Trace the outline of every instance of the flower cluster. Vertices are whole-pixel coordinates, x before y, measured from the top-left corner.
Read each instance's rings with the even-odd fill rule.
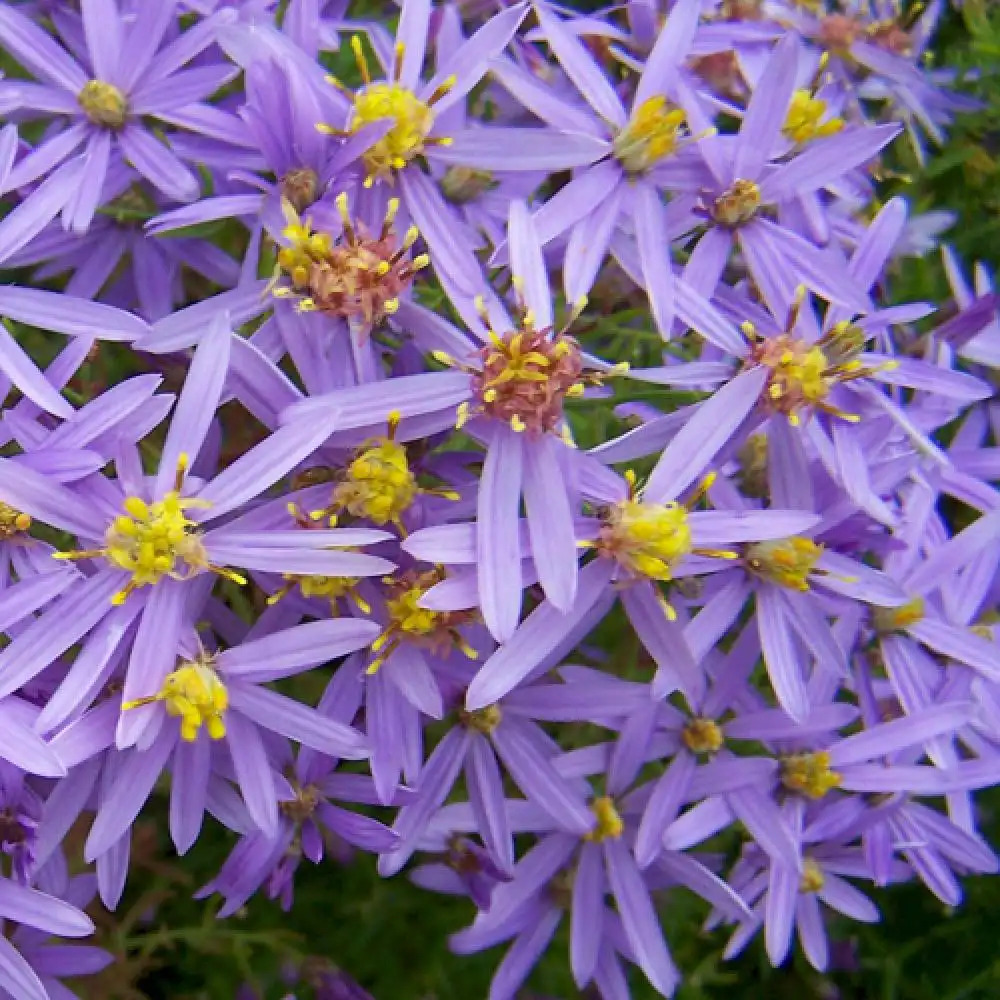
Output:
[[[631,965],[664,997],[681,983],[656,911],[678,892],[703,899],[707,926],[728,928],[727,958],[760,934],[773,964],[785,962],[796,934],[812,966],[828,966],[825,908],[863,922],[879,918],[863,887],[916,878],[948,906],[960,903],[959,875],[998,871],[998,858],[977,831],[974,791],[1000,783],[1000,652],[994,631],[1000,586],[1000,410],[992,399],[1000,357],[999,300],[982,268],[973,286],[945,248],[954,303],[898,302],[893,268],[923,220],[884,186],[895,143],[909,141],[923,157],[967,103],[923,58],[941,6],[823,0],[630,1],[590,17],[542,1],[500,5],[402,0],[394,39],[370,19],[323,1],[0,3],[0,44],[18,68],[1,81],[0,374],[5,389],[0,466],[0,847],[9,860],[0,889],[0,916],[19,926],[0,938],[0,992],[20,1000],[66,996],[56,978],[98,971],[111,957],[95,948],[45,945],[46,936],[87,936],[92,895],[113,910],[127,884],[131,827],[151,797],[167,789],[170,837],[183,855],[216,823],[234,835],[230,856],[198,896],[219,895],[224,917],[261,892],[292,907],[297,869],[350,845],[373,854],[384,877],[404,870],[427,891],[467,896],[473,918],[449,943],[460,954],[508,943],[489,997],[513,999],[566,918],[573,980],[606,1000],[626,999]],[[66,833],[83,819],[91,874],[71,878]],[[321,995],[362,996],[360,988],[329,971]],[[729,858],[699,848],[722,832]]]

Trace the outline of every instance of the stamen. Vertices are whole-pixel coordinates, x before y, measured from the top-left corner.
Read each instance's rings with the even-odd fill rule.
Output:
[[[843,118],[835,117],[824,120],[827,110],[827,102],[815,96],[807,89],[798,89],[794,93],[782,130],[784,136],[792,142],[803,144],[818,138],[831,136],[841,131],[845,125]]]
[[[613,154],[627,173],[640,175],[674,153],[679,146],[681,130],[685,122],[684,112],[678,108],[671,107],[663,95],[658,95],[644,101],[633,113],[629,123],[618,133],[613,142]]]
[[[785,788],[814,800],[822,799],[830,791],[840,786],[843,779],[841,774],[830,768],[830,753],[823,751],[814,753],[805,753],[788,756],[782,760],[781,773],[781,781]]]
[[[455,648],[472,661],[479,655],[464,639],[457,628],[473,621],[473,613],[466,611],[440,612],[421,607],[420,602],[428,590],[443,579],[441,570],[432,570],[422,574],[408,572],[397,578],[384,578],[389,590],[386,600],[386,610],[389,621],[381,635],[372,643],[371,649],[376,655],[367,667],[367,674],[375,674],[401,642],[409,642],[443,656]]]
[[[226,732],[224,714],[228,707],[228,692],[209,660],[205,659],[185,664],[167,676],[160,691],[156,695],[145,697],[122,703],[122,710],[126,711],[158,702],[163,702],[168,714],[181,719],[181,738],[190,743],[195,740],[201,728],[205,726],[211,739],[216,740],[223,738]]]
[[[803,592],[810,590],[810,575],[816,572],[816,565],[823,552],[823,547],[804,537],[794,536],[788,538],[755,543],[746,548],[745,565],[754,574],[775,584]]]
[[[244,586],[246,579],[234,571],[211,565],[195,527],[197,523],[185,517],[185,511],[193,507],[208,507],[207,503],[194,498],[183,498],[180,494],[187,465],[187,455],[179,457],[175,481],[175,488],[151,504],[136,496],[126,498],[123,503],[125,514],[117,517],[107,529],[104,548],[93,550],[59,552],[53,553],[54,558],[72,560],[102,557],[114,568],[127,571],[132,576],[123,589],[114,595],[112,603],[120,606],[132,592],[148,585],[154,585],[165,577],[180,580],[188,579],[204,571],[210,571]]]
[[[595,827],[585,835],[584,840],[599,842],[610,839],[619,839],[624,832],[625,824],[617,810],[613,799],[608,796],[601,796],[593,799],[589,805],[597,820]]]

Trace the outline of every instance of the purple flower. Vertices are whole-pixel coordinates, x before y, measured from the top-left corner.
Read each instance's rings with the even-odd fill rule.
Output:
[[[14,190],[39,179],[85,147],[77,160],[79,168],[71,177],[63,173],[58,191],[47,192],[44,206],[39,192],[32,196],[48,220],[61,210],[67,227],[85,233],[98,206],[113,148],[119,151],[145,177],[169,198],[190,202],[199,194],[198,179],[165,144],[144,127],[140,119],[150,116],[169,126],[175,113],[195,106],[234,76],[236,69],[226,63],[183,68],[211,44],[220,18],[208,19],[164,45],[177,16],[176,0],[140,8],[132,19],[123,21],[115,0],[87,0],[81,8],[85,49],[80,59],[12,6],[0,10],[0,35],[9,52],[41,82],[6,82],[0,85],[0,99],[6,112],[16,111],[29,116],[67,116],[69,123],[16,165],[7,178],[5,190]],[[20,247],[10,244],[9,221],[0,226],[1,257]]]

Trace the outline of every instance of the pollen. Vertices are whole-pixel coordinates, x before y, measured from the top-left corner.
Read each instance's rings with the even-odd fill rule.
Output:
[[[804,592],[810,589],[809,576],[815,571],[817,563],[823,552],[823,547],[805,537],[795,536],[783,539],[759,542],[749,546],[745,556],[745,564],[750,571],[769,582],[791,589]]]
[[[600,842],[611,839],[619,839],[623,834],[625,824],[617,810],[613,799],[608,796],[600,796],[592,800],[590,807],[596,818],[597,822],[595,827],[584,836],[586,840]]]
[[[413,159],[423,152],[425,141],[433,125],[434,117],[432,110],[410,90],[396,83],[375,82],[356,94],[349,129],[355,133],[366,125],[390,119],[393,123],[389,131],[362,155],[368,177],[383,180],[390,179],[394,170],[402,169]]]
[[[427,145],[447,145],[452,140],[442,137],[429,137],[435,121],[433,105],[452,89],[456,82],[455,76],[446,78],[426,100],[419,99],[413,91],[398,82],[404,51],[402,43],[397,43],[391,80],[373,81],[366,56],[359,35],[351,38],[351,46],[364,86],[355,93],[347,89],[334,78],[327,78],[353,101],[346,131],[323,125],[319,126],[320,131],[344,137],[355,134],[368,125],[387,121],[391,122],[390,129],[361,156],[366,172],[365,186],[370,187],[377,181],[392,182],[394,171],[401,170],[422,153]]]
[[[206,728],[211,739],[216,740],[223,738],[226,732],[224,715],[228,707],[228,691],[208,659],[185,664],[167,676],[160,691],[155,695],[122,703],[122,710],[128,710],[158,702],[163,703],[168,715],[180,718],[180,733],[183,740],[189,742],[195,741],[202,726]]]
[[[420,603],[429,589],[442,580],[442,573],[437,569],[424,573],[407,572],[396,578],[389,577],[383,581],[387,586],[385,605],[388,621],[382,633],[370,646],[375,655],[367,669],[368,674],[374,674],[401,643],[410,643],[444,657],[455,648],[472,660],[478,659],[478,653],[467,643],[458,628],[472,621],[472,613],[464,611],[435,611],[421,607]]]
[[[345,193],[334,199],[342,219],[342,234],[336,242],[330,234],[313,231],[310,218],[302,219],[292,202],[286,199],[282,204],[287,224],[282,233],[285,244],[279,251],[272,293],[281,298],[296,298],[300,311],[316,311],[345,319],[354,325],[369,330],[398,310],[401,294],[411,285],[417,273],[430,262],[426,255],[411,257],[410,252],[420,233],[413,226],[401,237],[393,230],[399,200],[390,199],[380,232],[371,232],[363,222],[351,218]],[[283,274],[288,284],[278,283]]]
[[[721,727],[713,720],[701,716],[690,720],[682,729],[681,738],[686,747],[694,753],[711,754],[716,752],[723,746],[724,736]]]
[[[830,754],[824,751],[813,753],[806,753],[788,756],[781,761],[781,782],[786,789],[814,800],[820,799],[842,784],[842,775],[830,768]]]
[[[802,144],[818,138],[831,136],[841,131],[845,124],[844,120],[838,117],[825,118],[828,109],[827,102],[815,96],[808,89],[798,89],[794,93],[782,130],[784,136],[791,141]]]
[[[92,124],[115,130],[121,129],[125,124],[128,113],[128,106],[126,96],[115,85],[96,79],[92,79],[86,83],[78,95],[78,102],[86,117]]]
[[[125,513],[116,517],[106,531],[103,548],[94,550],[59,552],[53,554],[57,559],[77,560],[102,556],[112,568],[128,572],[131,577],[124,588],[113,596],[112,603],[120,606],[132,592],[143,587],[157,584],[165,577],[180,580],[188,579],[207,569],[241,585],[246,583],[245,578],[232,571],[211,565],[193,521],[184,513],[191,508],[208,506],[203,501],[182,497],[180,492],[187,465],[187,457],[183,455],[179,461],[174,489],[166,493],[160,500],[150,503],[136,496],[127,497],[123,502]]]
[[[835,386],[870,377],[879,371],[892,369],[897,363],[891,360],[877,365],[866,365],[859,357],[870,335],[855,323],[843,321],[835,325],[814,343],[793,334],[806,293],[805,286],[797,290],[783,333],[762,338],[750,322],[743,323],[742,329],[749,342],[748,365],[762,365],[771,371],[762,393],[761,404],[767,412],[784,414],[792,425],[799,425],[803,411],[818,409],[834,417],[853,423],[859,422],[859,415],[841,410],[827,399]]]
[[[535,435],[555,430],[562,421],[564,400],[580,382],[583,366],[579,345],[573,337],[564,334],[550,337],[543,331],[523,327],[500,336],[491,332],[490,342],[481,350],[482,370],[473,376],[473,392],[479,399],[481,412],[509,424],[516,430]]]
[[[802,893],[816,893],[823,889],[825,882],[825,877],[821,868],[813,859],[805,858],[803,862],[799,888]]]
[[[770,369],[770,375],[764,391],[764,401],[769,409],[791,416],[796,415],[802,408],[810,408],[824,402],[830,390],[832,380],[827,376],[831,365],[820,346],[795,339],[787,335],[781,335],[761,342],[760,349],[754,354],[754,360]]]
[[[28,532],[33,521],[29,515],[18,510],[4,502],[0,501],[0,540],[8,540]]]
[[[458,500],[458,494],[453,491],[431,489],[420,486],[410,465],[406,448],[394,438],[402,416],[395,411],[389,415],[386,435],[366,442],[347,466],[334,489],[329,507],[310,513],[313,520],[327,517],[331,526],[335,526],[345,513],[358,518],[365,518],[380,526],[390,523],[405,531],[401,517],[412,505],[419,494],[435,495],[451,500]]]
[[[288,595],[296,586],[304,599],[321,598],[329,602],[331,615],[337,617],[340,600],[349,599],[364,615],[371,611],[370,605],[357,593],[357,588],[360,583],[360,578],[346,577],[332,577],[316,575],[283,574],[284,583],[280,589],[267,598],[267,604],[273,605]]]
[[[597,550],[616,559],[620,565],[636,576],[665,581],[672,579],[672,571],[677,562],[692,551],[692,536],[688,518],[688,508],[676,503],[652,504],[636,499],[629,499],[612,506],[602,526]]]
[[[711,210],[712,219],[718,224],[729,229],[736,228],[752,220],[761,206],[761,195],[759,186],[753,181],[737,179],[730,188],[714,200]]]
[[[613,154],[628,174],[641,174],[653,167],[676,151],[682,137],[681,131],[685,123],[684,111],[670,105],[662,94],[646,99],[634,112],[630,121],[618,134],[613,141]]]
[[[904,629],[918,623],[923,619],[925,612],[925,602],[919,595],[902,606],[890,608],[877,607],[872,609],[872,623],[876,631],[880,634],[890,634]]]
[[[418,492],[417,480],[409,466],[405,447],[389,437],[380,439],[362,451],[347,467],[344,481],[335,488],[333,496],[333,507],[348,512],[357,517],[367,518],[379,526],[391,522],[398,524],[401,516],[412,504]]]

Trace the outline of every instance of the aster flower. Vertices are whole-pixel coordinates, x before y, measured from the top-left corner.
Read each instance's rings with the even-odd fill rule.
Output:
[[[279,829],[278,797],[261,730],[287,737],[321,751],[350,759],[364,759],[369,752],[360,733],[261,684],[290,676],[369,644],[378,630],[368,622],[342,619],[306,624],[257,637],[213,655],[184,635],[174,658],[176,664],[157,692],[121,702],[121,710],[156,718],[155,733],[144,748],[131,750],[120,764],[114,791],[100,805],[85,850],[91,860],[113,846],[132,825],[167,760],[172,758],[171,833],[179,853],[185,853],[196,840],[202,822],[216,741],[224,741],[250,817],[272,839]],[[163,715],[180,720],[176,726]]]
[[[440,192],[418,165],[420,156],[448,165],[492,169],[498,153],[513,141],[530,142],[522,148],[539,150],[532,156],[523,155],[510,168],[529,170],[579,163],[581,140],[555,134],[495,127],[465,129],[455,135],[443,135],[437,117],[450,106],[462,100],[484,76],[490,60],[506,47],[526,13],[525,5],[515,5],[495,15],[437,67],[437,72],[424,84],[420,78],[426,50],[431,4],[419,3],[406,4],[391,55],[375,49],[388,79],[375,78],[359,35],[352,38],[351,45],[364,84],[356,92],[335,81],[339,120],[323,128],[353,150],[352,137],[368,134],[355,169],[366,185],[398,183],[400,200],[434,252],[446,253],[455,236],[439,223],[449,216]],[[388,121],[391,128],[383,134],[365,131],[368,126]],[[467,286],[476,277],[470,274],[465,276]]]
[[[642,255],[654,315],[662,332],[669,331],[672,309],[671,273],[663,261],[665,223],[658,193],[661,188],[682,192],[697,189],[701,181],[700,165],[680,102],[680,68],[689,52],[698,22],[699,4],[686,0],[674,5],[635,86],[631,111],[626,111],[618,94],[568,25],[543,4],[536,6],[540,29],[565,72],[588,105],[586,111],[558,96],[511,62],[499,61],[493,72],[499,83],[509,89],[526,107],[561,134],[593,137],[595,151],[583,169],[536,212],[535,223],[543,246],[568,229],[570,233],[564,264],[564,281],[568,300],[574,302],[588,293],[622,217],[631,215]]]
[[[537,843],[516,863],[512,880],[494,888],[490,909],[479,913],[470,927],[453,936],[452,948],[460,953],[476,951],[511,938],[515,940],[494,976],[490,995],[499,999],[513,996],[551,939],[565,912],[570,913],[570,964],[575,982],[581,988],[593,980],[602,996],[613,997],[620,995],[606,984],[622,981],[621,958],[638,965],[659,995],[671,996],[680,978],[667,949],[652,900],[654,890],[681,885],[706,898],[736,921],[750,916],[746,906],[730,888],[695,858],[677,851],[663,851],[654,870],[640,871],[629,848],[635,830],[630,798],[622,788],[611,794],[594,795],[589,804],[596,821],[582,839],[562,826],[545,824],[534,809],[524,810],[523,825],[540,837]],[[601,745],[563,757],[559,767],[567,777],[581,778],[602,771],[610,762]]]
[[[611,477],[592,498],[607,507],[605,517],[590,523],[586,544],[597,556],[582,570],[575,603],[566,614],[546,602],[534,610],[508,641],[486,661],[470,686],[467,709],[478,710],[512,689],[568,635],[597,621],[605,595],[619,594],[630,619],[658,666],[657,694],[678,685],[692,703],[698,701],[705,681],[679,633],[676,616],[659,591],[659,584],[706,570],[705,561],[691,556],[704,556],[711,560],[732,561],[739,557],[731,546],[745,539],[761,539],[757,546],[774,545],[786,525],[810,523],[814,515],[789,511],[742,511],[736,518],[726,511],[698,511],[693,509],[711,483],[711,477],[683,505],[675,499],[697,474],[693,465],[665,494],[652,491],[648,485],[638,492],[634,476],[620,482]],[[668,453],[686,446],[679,437],[667,448]],[[698,433],[693,421],[687,426]]]
[[[20,925],[13,933],[10,940],[5,936],[0,939],[0,955],[2,959],[0,987],[16,1000],[48,1000],[64,988],[53,977],[47,974],[46,959],[51,946],[46,946],[46,939],[51,935],[74,938],[85,937],[94,931],[94,924],[79,907],[89,901],[93,883],[84,879],[88,886],[83,893],[73,890],[74,902],[70,902],[8,880],[3,879],[0,910],[4,919]],[[106,964],[109,956],[97,949],[67,950],[69,968],[77,967],[82,974],[97,971]]]
[[[7,178],[5,190],[20,188],[39,179],[85,144],[86,165],[75,188],[66,183],[61,187],[61,206],[68,227],[85,233],[98,206],[113,145],[145,177],[168,197],[182,201],[194,200],[199,190],[197,178],[167,146],[145,129],[139,119],[149,115],[169,126],[172,112],[198,103],[234,76],[236,68],[222,64],[182,68],[210,45],[220,18],[210,18],[167,44],[162,44],[177,16],[176,0],[141,8],[125,29],[115,0],[89,0],[83,5],[82,24],[86,48],[81,60],[18,10],[7,6],[0,14],[0,35],[9,52],[41,82],[33,83],[10,82],[2,84],[3,109],[33,116],[41,114],[67,116],[69,123],[16,165]]]
[[[200,899],[217,892],[226,898],[220,913],[221,917],[236,911],[266,882],[268,896],[279,899],[286,910],[292,906],[295,873],[303,857],[315,865],[323,862],[329,837],[370,852],[388,851],[397,843],[396,835],[377,820],[343,808],[339,803],[379,804],[372,780],[365,776],[337,772],[338,758],[304,745],[293,762],[288,754],[282,765],[288,782],[280,783],[278,827],[275,832],[255,831],[241,839],[215,878],[197,892]],[[335,673],[315,711],[345,730],[358,712],[358,690],[352,671],[341,668]],[[405,793],[400,790],[392,800],[393,805],[405,800]]]
[[[426,848],[433,815],[447,798],[461,771],[470,797],[469,810],[494,866],[506,876],[514,863],[513,832],[504,797],[504,772],[533,806],[578,835],[586,833],[595,823],[587,807],[586,789],[578,782],[566,781],[555,768],[559,748],[537,723],[544,721],[563,721],[593,716],[621,718],[633,700],[629,693],[609,707],[606,690],[575,688],[571,694],[565,686],[527,685],[490,705],[471,711],[461,706],[474,666],[453,661],[440,670],[450,706],[457,715],[451,716],[452,726],[428,757],[412,799],[401,808],[393,827],[401,840],[379,860],[379,869],[384,876],[398,872],[418,848]],[[465,855],[447,834],[437,848]]]
[[[572,530],[572,486],[558,471],[572,461],[567,444],[570,439],[563,411],[565,398],[582,392],[587,382],[600,381],[601,371],[588,372],[577,341],[567,332],[577,308],[561,328],[555,326],[551,299],[536,237],[524,204],[514,203],[511,209],[511,236],[521,300],[517,322],[511,321],[497,299],[494,305],[495,319],[480,302],[481,320],[491,331],[477,358],[468,359],[438,350],[436,357],[455,371],[393,379],[365,388],[365,412],[373,415],[381,400],[387,412],[395,410],[403,417],[457,409],[457,425],[486,440],[487,452],[478,500],[480,604],[485,622],[497,639],[508,637],[518,621],[521,599],[520,573],[511,560],[518,560],[517,551],[490,544],[493,537],[514,536],[520,496],[525,498],[533,554],[542,586],[560,608],[569,607],[575,587],[577,555]],[[285,411],[292,418],[330,407],[342,407],[356,392],[350,389],[299,403]],[[402,395],[407,382],[416,390],[411,400]]]
[[[246,102],[239,111],[249,133],[248,139],[260,153],[270,177],[242,171],[230,176],[237,190],[201,199],[197,203],[157,215],[146,225],[150,234],[161,234],[215,220],[231,218],[247,218],[252,231],[262,226],[276,235],[283,228],[282,201],[287,201],[297,213],[307,214],[316,201],[323,200],[338,173],[351,164],[361,148],[381,126],[368,129],[353,142],[335,150],[317,131],[316,126],[325,111],[310,81],[295,63],[282,65],[269,58],[259,58],[246,67]]]
[[[84,581],[23,632],[4,651],[7,692],[12,691],[45,668],[117,607],[141,601],[146,627],[139,632],[133,663],[125,682],[125,700],[146,696],[158,689],[171,666],[174,646],[164,640],[179,623],[186,595],[201,573],[209,573],[241,583],[245,578],[227,567],[240,560],[246,569],[342,575],[382,574],[392,565],[380,558],[329,549],[338,542],[337,532],[258,532],[241,530],[240,521],[225,517],[285,475],[327,439],[335,421],[286,426],[206,483],[187,474],[191,459],[201,451],[227,371],[231,336],[224,322],[219,322],[198,350],[171,423],[156,477],[144,478],[135,449],[118,457],[119,481],[100,479],[75,493],[42,474],[27,475],[24,468],[5,458],[0,473],[3,493],[17,508],[82,540],[86,547],[59,553],[63,557],[93,568]],[[134,741],[141,727],[132,722],[123,722],[122,745]]]

